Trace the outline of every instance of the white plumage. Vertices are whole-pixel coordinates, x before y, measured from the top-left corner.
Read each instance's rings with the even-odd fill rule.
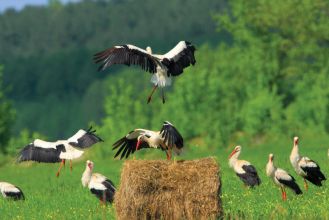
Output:
[[[237,176],[243,181],[246,186],[255,187],[253,186],[260,185],[261,181],[254,166],[248,161],[244,160],[239,160],[238,158],[241,152],[241,146],[236,146],[232,152],[229,157],[229,166],[232,167]]]
[[[280,168],[275,167],[273,162],[274,158],[274,155],[272,154],[269,155],[269,160],[266,166],[266,172],[267,176],[271,177],[273,181],[276,185],[280,187],[282,194],[282,199],[285,200],[287,199],[285,188],[286,187],[290,188],[292,190],[297,194],[302,194],[302,192],[296,182],[294,178],[284,170]]]
[[[290,156],[290,161],[297,174],[304,178],[304,186],[307,191],[308,189],[308,185],[306,180],[310,181],[312,183],[317,186],[322,186],[322,181],[326,180],[325,176],[324,175],[321,171],[319,165],[314,161],[307,157],[303,157],[299,154],[299,150],[298,143],[299,139],[298,137],[294,137],[294,142],[292,150]]]
[[[166,151],[167,159],[171,159],[171,150],[173,150],[176,154],[180,153],[184,145],[182,136],[174,126],[169,122],[165,121],[160,131],[154,131],[143,129],[136,129],[130,132],[125,136],[113,144],[113,150],[118,149],[118,150],[114,157],[116,157],[121,154],[120,159],[124,158],[128,158],[129,155],[140,149],[145,148],[151,148],[160,149]]]
[[[165,54],[162,55],[158,54],[152,54],[152,51],[150,47],[148,47],[144,50],[131,44],[127,44],[119,46],[115,46],[98,53],[94,57],[94,61],[97,63],[102,63],[98,70],[103,70],[115,64],[135,65],[139,65],[142,69],[153,74],[151,80],[154,85],[154,87],[148,99],[149,103],[153,94],[156,88],[160,87],[161,88],[171,85],[171,76],[177,76],[183,73],[184,68],[185,68],[196,63],[194,55],[195,48],[190,42],[184,41],[180,41],[174,48]],[[163,103],[165,102],[164,93],[162,88]]]
[[[94,163],[92,161],[88,160],[87,160],[86,164],[86,168],[83,174],[81,179],[83,187],[88,187],[90,190],[92,194],[99,198],[100,202],[104,203],[108,202],[112,203],[113,201],[116,189],[112,181],[103,175],[98,173],[92,173],[94,167]]]
[[[59,176],[60,171],[63,165],[65,165],[65,160],[70,160],[70,167],[72,171],[72,164],[71,160],[81,157],[84,152],[83,149],[89,147],[98,142],[103,140],[95,134],[95,130],[90,129],[86,131],[81,129],[75,134],[71,137],[66,140],[59,140],[55,142],[49,142],[37,139],[22,149],[16,162],[33,161],[47,163],[54,163],[61,162],[60,167],[56,175]]]
[[[10,183],[6,182],[0,182],[0,191],[3,197],[6,198],[11,198],[15,200],[18,200],[25,199],[24,195],[21,189],[14,185]]]

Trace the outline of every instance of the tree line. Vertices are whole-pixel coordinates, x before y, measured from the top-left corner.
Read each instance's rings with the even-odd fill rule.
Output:
[[[16,111],[27,111],[29,116],[38,108],[37,115],[47,111],[47,118],[41,118],[39,123],[31,120],[31,130],[40,132],[47,135],[56,133],[55,129],[63,129],[63,134],[70,134],[79,126],[96,119],[101,134],[107,142],[111,143],[135,127],[158,129],[160,121],[168,120],[175,124],[189,143],[200,145],[207,149],[226,146],[236,140],[253,143],[258,141],[265,142],[270,138],[278,138],[289,135],[301,134],[328,135],[329,129],[329,88],[327,84],[329,76],[329,28],[329,21],[325,10],[329,8],[328,2],[324,0],[312,1],[285,1],[281,0],[273,2],[256,0],[247,1],[237,0],[226,2],[209,1],[208,8],[194,1],[183,1],[190,6],[179,8],[181,1],[170,1],[166,4],[149,2],[142,8],[137,0],[120,2],[112,1],[84,1],[80,4],[64,6],[56,9],[58,14],[65,12],[73,16],[74,8],[84,6],[88,13],[96,6],[98,18],[91,18],[93,22],[89,29],[91,34],[83,40],[55,49],[43,56],[29,55],[25,57],[21,56],[19,62],[5,63],[5,82],[13,82],[6,78],[6,71],[10,70],[20,83],[12,83],[12,87],[26,85],[19,93],[23,96],[25,90],[32,89],[31,93],[21,99],[15,96],[14,88],[8,95],[15,103]],[[146,105],[145,98],[150,91],[149,75],[136,68],[113,68],[109,74],[95,72],[95,66],[89,63],[92,52],[119,42],[136,42],[141,46],[146,46],[151,39],[160,51],[168,49],[174,45],[178,39],[189,39],[197,45],[196,58],[196,65],[187,69],[182,76],[175,78],[173,87],[167,90],[167,103],[163,105],[157,93],[150,105]],[[120,16],[126,7],[139,8],[138,14]],[[88,23],[86,18],[81,18],[83,22],[78,19],[71,23],[78,31],[85,30],[79,24]],[[53,133],[35,128],[35,124],[43,123],[43,128],[55,125]],[[159,22],[168,26],[161,33],[155,30]],[[37,81],[32,80],[22,72],[27,71],[36,75]],[[204,14],[190,13],[194,6],[196,10],[204,10]],[[50,8],[32,8],[28,10],[43,10],[54,13]],[[154,15],[158,20],[149,22],[150,14]],[[42,44],[35,52],[42,53]],[[111,34],[111,30],[120,30],[119,33]],[[77,12],[82,17],[81,7]],[[17,116],[18,121],[26,123]],[[131,25],[122,27],[118,24]],[[184,26],[187,18],[189,24]],[[13,70],[21,68],[21,72]],[[64,23],[69,21],[63,18]]]

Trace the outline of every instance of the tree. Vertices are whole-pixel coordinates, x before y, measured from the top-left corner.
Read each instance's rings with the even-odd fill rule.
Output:
[[[6,99],[4,89],[2,83],[2,69],[3,69],[0,65],[0,152],[5,153],[7,144],[10,139],[11,131],[11,129],[13,125],[15,116],[13,108],[11,106],[10,102]]]
[[[218,23],[218,29],[229,33],[233,39],[232,49],[235,48],[243,56],[252,58],[246,61],[250,64],[244,68],[239,68],[244,61],[239,54],[231,65],[239,71],[239,75],[244,78],[249,77],[254,78],[244,85],[252,90],[245,98],[242,117],[242,125],[247,132],[264,125],[256,125],[262,121],[271,127],[279,127],[276,125],[282,125],[281,129],[283,133],[288,130],[290,134],[300,132],[304,129],[320,131],[324,132],[328,127],[327,119],[329,106],[328,99],[329,94],[327,87],[322,84],[328,80],[329,56],[329,23],[328,14],[329,2],[325,0],[284,1],[284,0],[275,1],[253,0],[249,1],[235,0],[229,2],[229,6],[225,14],[215,16]],[[266,118],[259,108],[264,108],[268,107],[268,113]],[[271,95],[265,99],[266,94]]]

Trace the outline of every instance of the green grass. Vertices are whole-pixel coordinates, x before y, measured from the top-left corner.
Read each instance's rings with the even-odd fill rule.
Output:
[[[1,180],[7,181],[17,185],[23,190],[26,196],[26,200],[17,202],[0,198],[0,211],[1,219],[115,219],[115,209],[111,206],[100,208],[97,198],[92,195],[88,189],[82,187],[80,179],[85,166],[85,160],[90,159],[95,162],[95,171],[102,173],[110,178],[118,187],[120,177],[121,161],[111,159],[114,153],[105,151],[109,147],[106,144],[90,149],[81,161],[75,161],[72,174],[67,165],[59,178],[54,177],[59,164],[47,164],[27,163],[18,165],[11,163],[1,167],[0,172]],[[216,156],[221,167],[222,185],[222,200],[226,218],[267,219],[286,219],[290,218],[307,219],[313,218],[329,219],[329,193],[326,182],[323,187],[309,186],[309,191],[305,192],[300,196],[296,196],[288,190],[288,201],[282,202],[280,191],[265,174],[265,167],[269,153],[275,153],[275,164],[294,175],[299,185],[303,189],[303,179],[297,176],[290,165],[289,158],[292,142],[288,140],[278,140],[270,144],[259,145],[255,146],[242,145],[242,151],[240,158],[248,160],[254,164],[258,171],[262,180],[261,186],[254,189],[247,189],[228,166],[228,156],[233,148],[215,147],[210,151],[206,151],[201,147],[194,145],[187,145],[184,154],[176,159],[191,159],[209,156]],[[327,148],[328,139],[324,138],[318,141],[314,141],[314,137],[309,137],[308,140],[301,138],[300,149],[301,153],[308,156],[318,162],[325,174],[329,174],[329,166],[327,154]],[[139,154],[135,158],[158,159],[165,159],[165,154],[161,152],[149,151],[144,154]]]

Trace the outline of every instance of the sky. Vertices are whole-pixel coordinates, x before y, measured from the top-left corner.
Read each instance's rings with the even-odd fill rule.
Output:
[[[25,5],[46,5],[48,2],[48,0],[0,0],[0,12],[3,11],[8,8],[14,8],[18,10],[22,9]],[[76,2],[80,0],[61,0],[61,2],[65,3],[70,2]]]

